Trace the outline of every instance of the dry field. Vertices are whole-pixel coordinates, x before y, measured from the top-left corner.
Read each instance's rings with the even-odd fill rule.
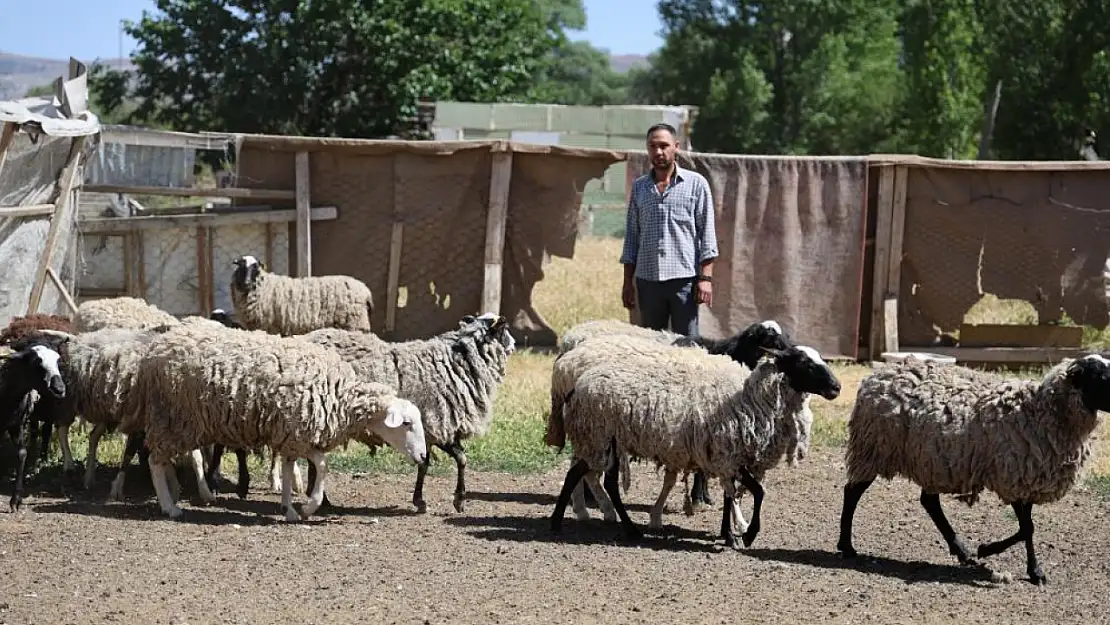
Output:
[[[255,482],[247,502],[222,494],[217,506],[187,505],[183,522],[162,519],[143,470],[135,468],[124,503],[103,502],[121,446],[114,436],[102,441],[98,488],[89,494],[58,473],[57,458],[35,477],[23,512],[0,516],[0,560],[7,564],[0,582],[0,624],[141,622],[285,624],[292,619],[340,623],[633,623],[737,621],[851,623],[1054,623],[1107,622],[1101,601],[1110,589],[1110,533],[1105,531],[1110,464],[1103,448],[1093,477],[1059,503],[1035,509],[1037,548],[1050,585],[1040,589],[1025,582],[1024,552],[1020,546],[987,562],[993,570],[957,566],[917,500],[917,490],[902,480],[872,486],[857,514],[856,544],[863,556],[857,563],[840,560],[834,551],[843,475],[841,447],[856,385],[869,369],[856,365],[837,367],[845,391],[835,402],[814,399],[816,449],[797,469],[782,467],[768,476],[762,533],[751,547],[731,553],[715,539],[719,510],[683,516],[680,485],[671,496],[665,530],[633,545],[620,539],[616,527],[598,520],[577,523],[568,509],[563,537],[550,537],[546,524],[568,463],[565,455],[543,448],[542,437],[552,356],[524,351],[512,357],[490,436],[470,443],[470,501],[465,514],[452,512],[453,464],[439,458],[425,487],[430,513],[419,517],[410,508],[413,470],[388,451],[371,456],[354,445],[331,456],[337,474],[328,491],[336,508],[312,523],[281,523],[276,496],[265,491],[264,468],[253,459]],[[580,240],[575,260],[555,259],[536,291],[537,307],[559,332],[585,319],[625,316],[619,302],[619,239]],[[972,509],[946,499],[946,513],[971,545],[1009,535],[1018,528],[1013,515],[990,495]],[[625,499],[635,522],[643,524],[661,479],[651,466],[634,465],[633,488]],[[988,301],[972,312],[977,318],[1018,321],[1020,306]],[[184,493],[196,492],[188,475],[181,475]],[[76,457],[83,459],[83,440],[75,440]],[[224,475],[235,475],[229,456]]]

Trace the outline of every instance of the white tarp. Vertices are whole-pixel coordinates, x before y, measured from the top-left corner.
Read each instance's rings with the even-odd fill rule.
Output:
[[[44,134],[60,137],[71,137],[93,135],[101,131],[98,117],[88,109],[87,67],[72,57],[70,62],[73,78],[66,80],[59,79],[55,81],[55,93],[48,96],[25,98],[13,101],[0,101],[0,122],[14,122],[20,124],[34,123],[38,125]]]

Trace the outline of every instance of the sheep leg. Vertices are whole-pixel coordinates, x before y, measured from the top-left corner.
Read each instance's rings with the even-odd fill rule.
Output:
[[[16,478],[12,496],[10,500],[10,510],[14,512],[20,509],[23,499],[24,481],[27,453],[26,443],[27,429],[27,419],[22,419],[17,425],[9,430],[9,435],[16,442],[18,462],[16,469]]]
[[[72,472],[74,465],[69,438],[69,425],[58,425],[57,429],[59,441],[59,445],[63,460],[63,471],[66,473]]]
[[[49,453],[50,440],[53,432],[53,420],[48,418],[42,422],[40,445],[40,450],[34,466],[38,467],[48,459]]]
[[[153,485],[162,511],[171,518],[178,518],[183,514],[183,510],[178,506],[171,494],[171,489],[169,483],[169,475],[175,471],[173,464],[164,464],[155,462],[153,458],[148,456],[148,461]]]
[[[572,501],[577,519],[584,521],[589,520],[589,514],[585,504],[585,493],[592,493],[597,506],[602,511],[605,522],[617,522],[617,515],[611,502],[605,492],[598,473],[589,470],[572,492]]]
[[[126,444],[119,470],[116,477],[113,481],[110,489],[109,498],[117,500],[122,499],[123,488],[125,481],[126,473],[135,455],[139,453],[143,442],[143,436],[139,433],[131,433],[126,436]]]
[[[585,487],[586,479],[581,479],[572,491],[571,500],[572,509],[576,517],[579,521],[588,521],[590,517],[586,502],[586,493],[592,490]],[[596,501],[596,496],[591,497]],[[589,475],[593,472],[589,472],[585,475]]]
[[[431,458],[431,454],[428,453],[424,462],[419,464],[417,468],[418,472],[412,499],[412,503],[416,508],[418,513],[426,513],[426,503],[423,497],[423,487],[427,471],[430,465]]]
[[[981,544],[977,551],[980,558],[988,557],[1002,553],[1017,543],[1024,541],[1026,549],[1027,563],[1027,570],[1031,583],[1038,585],[1046,584],[1047,580],[1036,558],[1033,541],[1034,527],[1032,516],[1032,504],[1021,502],[1015,502],[1011,504],[1019,523],[1019,529],[1017,533],[1005,539],[993,543]]]
[[[302,506],[301,513],[301,517],[306,520],[315,512],[318,510],[323,502],[325,491],[323,486],[328,470],[326,457],[324,453],[318,450],[312,450],[308,458],[309,466],[315,468],[317,478],[313,483],[309,497],[309,501]]]
[[[736,488],[735,481],[731,478],[727,480],[722,477],[721,484],[724,493],[730,486],[733,490],[732,509],[733,507],[732,515],[734,532],[738,534],[743,534],[749,526],[743,515],[740,505],[740,501],[744,490]]]
[[[200,496],[202,500],[208,503],[215,503],[216,497],[209,488],[205,478],[204,456],[200,449],[193,449],[190,454]]]
[[[758,480],[745,468],[740,470],[740,478],[741,484],[753,495],[753,505],[751,521],[748,528],[742,535],[742,539],[745,547],[749,547],[754,541],[760,530],[760,516],[764,493],[764,489]],[[725,506],[731,511],[732,502]]]
[[[300,520],[300,515],[294,508],[292,504],[292,495],[295,466],[295,458],[289,458],[282,456],[282,480],[281,503],[285,516],[285,520],[291,522]],[[279,455],[274,452],[275,459]]]
[[[707,483],[708,481],[704,473],[700,471],[695,471],[692,490],[692,501],[695,512],[703,506],[712,506],[713,503],[709,495]]]
[[[108,425],[104,424],[96,424],[89,436],[88,441],[88,448],[85,465],[84,488],[87,490],[91,488],[94,480],[97,466],[97,452],[100,439],[106,431]]]
[[[874,480],[868,480],[846,484],[843,489],[843,503],[840,524],[840,534],[837,545],[837,549],[846,558],[853,558],[858,555],[852,543],[852,529],[855,511],[862,496]]]
[[[181,489],[180,483],[177,474],[177,467],[175,462],[171,462],[166,465],[166,478],[172,499],[175,503],[180,501]]]
[[[920,496],[921,503],[941,534],[948,546],[951,554],[955,556],[961,564],[970,564],[974,563],[969,551],[963,542],[957,535],[944,514],[938,493],[928,493],[923,489]]]
[[[308,466],[306,492],[314,490],[317,477],[316,465],[310,462]],[[324,510],[332,506],[325,490],[319,509],[320,510]]]
[[[565,477],[563,485],[551,517],[551,531],[557,534],[561,532],[562,522],[567,504],[574,489],[580,482],[585,474],[590,470],[588,464],[583,460],[578,460],[569,469]]]
[[[246,499],[249,492],[250,476],[248,462],[248,454],[246,449],[236,449],[235,452],[238,464],[238,481],[236,491],[237,496],[241,499]]]
[[[270,475],[271,481],[271,490],[275,492],[283,492],[283,481],[282,476],[283,469],[278,463],[278,454],[271,449]]]
[[[621,522],[626,538],[633,540],[642,540],[642,533],[631,520],[621,500],[619,478],[619,461],[615,453],[611,454],[613,460],[610,466],[606,469],[604,487]],[[610,447],[615,450],[616,445],[614,440]]]
[[[737,546],[736,535],[733,530],[733,520],[734,506],[736,491],[733,481],[731,479],[723,481],[724,498],[720,531],[726,547],[735,549]]]
[[[467,459],[464,449],[458,441],[446,445],[436,444],[456,462],[457,470],[457,480],[453,503],[455,510],[460,513],[464,512],[464,502],[466,493],[465,482],[465,471],[467,463]]]
[[[649,528],[657,529],[662,528],[662,517],[666,501],[677,479],[677,470],[668,468],[665,472],[663,485],[659,494],[650,512]]]
[[[216,442],[212,447],[211,459],[206,473],[204,477],[209,489],[213,492],[220,492],[223,480],[220,469],[222,459],[225,449],[224,445]]]

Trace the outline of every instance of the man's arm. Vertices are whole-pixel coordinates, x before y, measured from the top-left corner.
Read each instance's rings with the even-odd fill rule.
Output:
[[[622,253],[619,261],[624,265],[625,280],[631,280],[634,276],[638,256],[639,240],[639,214],[635,199],[635,188],[629,198],[626,215],[626,225]]]
[[[711,189],[706,181],[699,194],[695,208],[695,218],[697,249],[697,261],[700,266],[701,275],[712,277],[714,260],[718,257],[718,248],[715,230],[715,212]]]

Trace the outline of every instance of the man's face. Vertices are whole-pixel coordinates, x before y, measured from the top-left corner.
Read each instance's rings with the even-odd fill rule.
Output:
[[[647,142],[647,150],[651,159],[652,165],[659,168],[668,168],[673,164],[678,147],[677,140],[665,129],[658,129],[651,133]]]

